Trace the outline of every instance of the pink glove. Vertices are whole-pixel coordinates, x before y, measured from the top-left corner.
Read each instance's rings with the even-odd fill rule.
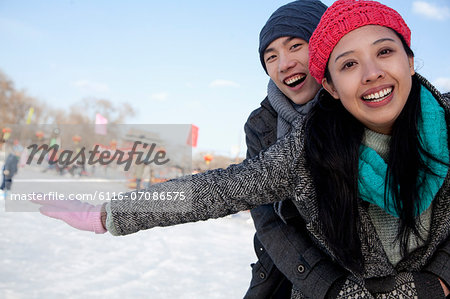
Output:
[[[101,205],[97,205],[95,206],[91,204],[77,200],[32,200],[33,203],[43,205],[40,209],[40,213],[49,217],[62,220],[71,226],[80,230],[91,231],[101,235],[107,231],[103,226],[101,219]]]

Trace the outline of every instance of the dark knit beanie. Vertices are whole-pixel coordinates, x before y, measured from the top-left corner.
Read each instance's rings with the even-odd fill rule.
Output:
[[[260,32],[259,45],[259,49],[260,59],[263,67],[267,74],[267,71],[264,60],[264,52],[270,43],[276,39],[282,37],[297,37],[309,42],[310,37],[317,26],[321,17],[327,8],[328,7],[318,0],[297,0],[280,7],[270,17]]]

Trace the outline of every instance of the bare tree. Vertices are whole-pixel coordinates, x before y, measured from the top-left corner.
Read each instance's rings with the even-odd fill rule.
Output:
[[[74,116],[78,113],[82,112],[85,117],[91,120],[90,123],[94,123],[96,113],[100,114],[104,117],[108,119],[108,123],[113,124],[118,124],[123,123],[126,119],[135,115],[135,111],[132,106],[127,103],[120,103],[119,106],[114,105],[112,102],[106,99],[86,98],[82,102],[71,107],[76,112]]]
[[[0,126],[2,127],[7,124],[26,124],[29,109],[34,108],[33,123],[81,124],[94,124],[96,112],[107,118],[110,124],[116,124],[123,123],[126,119],[135,115],[135,110],[127,103],[114,104],[110,100],[93,98],[87,98],[76,104],[69,107],[67,111],[60,109],[54,109],[32,97],[27,95],[25,90],[16,91],[13,81],[0,71],[0,107],[3,107],[0,111]]]

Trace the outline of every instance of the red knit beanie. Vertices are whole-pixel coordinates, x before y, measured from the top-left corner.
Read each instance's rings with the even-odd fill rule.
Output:
[[[333,49],[342,37],[351,31],[366,25],[378,25],[388,27],[400,34],[404,39],[408,46],[410,46],[411,32],[407,25],[398,12],[376,1],[364,0],[338,0],[331,5],[325,12],[320,21],[309,42],[309,69],[310,73],[316,80],[321,85],[327,63]]]

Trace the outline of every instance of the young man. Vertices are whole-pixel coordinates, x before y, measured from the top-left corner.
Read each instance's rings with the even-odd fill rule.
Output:
[[[364,298],[360,297],[363,293],[365,298],[374,298],[371,293],[382,294],[381,298],[397,298],[404,288],[404,278],[413,275],[416,290],[421,290],[422,294],[432,294],[436,276],[447,282],[450,278],[448,271],[449,244],[447,241],[429,263],[425,272],[402,272],[379,281],[374,280],[363,283],[341,267],[334,263],[315,246],[307,235],[305,227],[292,201],[279,198],[280,202],[273,205],[265,205],[251,210],[256,230],[254,241],[255,249],[259,261],[253,265],[251,285],[244,298]],[[262,65],[269,77],[268,94],[259,108],[252,112],[245,126],[248,150],[247,157],[253,157],[290,132],[293,120],[308,112],[320,87],[308,72],[308,42],[326,8],[324,4],[316,0],[300,0],[289,3],[275,11],[261,30],[259,52]]]
[[[19,145],[15,145],[12,150],[12,151],[7,157],[4,165],[2,169],[2,182],[0,188],[4,193],[3,194],[4,198],[8,197],[7,196],[7,192],[11,189],[13,177],[14,177],[18,170],[18,165],[20,156],[22,149],[23,148]]]
[[[259,50],[262,66],[270,78],[268,86],[268,95],[262,102],[260,107],[251,113],[245,126],[246,140],[248,149],[246,157],[252,157],[276,142],[290,132],[292,122],[298,117],[307,113],[313,103],[313,99],[321,87],[309,73],[308,66],[308,41],[327,7],[318,0],[300,0],[286,4],[275,11],[261,30]],[[259,259],[257,263],[252,265],[252,281],[245,298],[290,298],[292,284],[306,296],[316,298],[324,298],[334,282],[344,275],[343,271],[316,248],[307,235],[296,209],[289,200],[272,205],[265,205],[251,210],[256,230],[254,241],[255,251]]]

